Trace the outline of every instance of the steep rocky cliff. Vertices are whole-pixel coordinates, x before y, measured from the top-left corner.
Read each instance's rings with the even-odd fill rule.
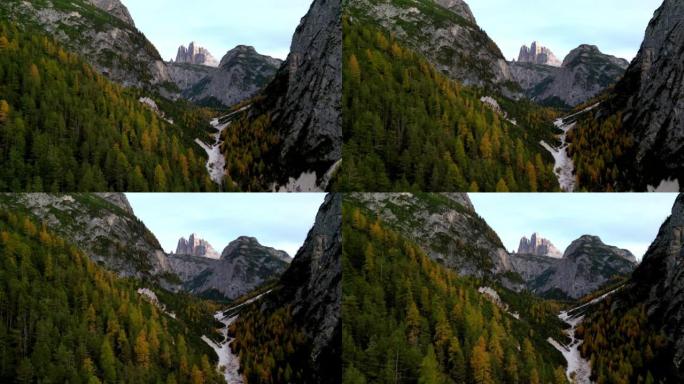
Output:
[[[622,76],[629,63],[625,60],[602,53],[596,46],[588,45],[581,45],[569,53],[558,68],[534,62],[532,59],[510,63],[511,72],[515,81],[519,83],[530,98],[541,103],[568,106],[576,106],[590,99],[617,82]]]
[[[36,194],[0,194],[0,206],[12,210],[27,211],[46,224],[54,231],[80,247],[91,259],[122,276],[149,277],[166,273],[171,271],[167,259],[156,238],[134,214],[124,194],[80,194],[58,195]]]
[[[164,86],[170,79],[167,69],[156,49],[134,25],[125,7],[117,0],[87,0],[61,1],[51,0],[30,2],[17,0],[0,1],[0,14],[4,18],[21,25],[39,26],[70,50],[81,55],[99,72],[121,85],[155,89],[164,92]]]
[[[182,91],[182,97],[200,104],[209,104],[213,101],[217,101],[225,106],[231,106],[254,96],[267,84],[273,79],[282,62],[277,59],[257,53],[253,47],[240,45],[228,52],[222,59],[217,68],[210,68],[203,64],[182,62],[168,63],[172,80],[177,84]]]
[[[168,256],[170,268],[183,282],[183,288],[189,292],[200,295],[220,298],[235,299],[249,292],[270,280],[275,280],[285,271],[291,260],[286,252],[261,245],[254,237],[240,237],[225,247],[219,259],[214,259],[204,256],[178,252]]]
[[[680,195],[674,204],[671,215],[662,225],[655,240],[650,246],[641,263],[632,276],[628,283],[619,295],[613,307],[616,316],[637,305],[645,305],[649,327],[667,336],[670,360],[668,366],[663,368],[673,373],[680,381],[684,379],[684,277],[681,270],[684,262],[684,195]]]
[[[279,158],[273,179],[275,189],[308,174],[312,174],[315,180],[312,185],[300,186],[300,189],[311,190],[326,189],[331,177],[342,157],[341,101],[342,83],[342,66],[341,0],[315,0],[295,32],[288,57],[279,70],[275,78],[260,95],[264,98],[250,109],[252,120],[268,114],[272,120],[271,127],[280,138]]]
[[[561,258],[562,254],[549,240],[542,237],[535,233],[533,233],[529,240],[527,237],[521,238],[517,253],[520,254],[527,254],[539,256],[545,256],[555,258]]]
[[[219,259],[220,255],[206,240],[199,238],[196,234],[192,233],[188,239],[183,238],[179,239],[175,253],[179,255],[187,255],[203,257],[207,257],[213,259]]]
[[[613,115],[621,115],[624,134],[632,137],[636,145],[636,152],[631,164],[621,166],[633,168],[629,175],[634,188],[645,189],[646,184],[658,185],[662,179],[675,179],[684,180],[684,112],[684,25],[684,2],[677,0],[665,0],[648,25],[643,43],[638,54],[629,67],[624,77],[616,86],[608,101],[604,104],[598,114],[598,120],[602,121]]]
[[[557,67],[561,67],[561,62],[553,53],[549,48],[542,46],[536,41],[531,43],[530,47],[523,45],[520,50],[518,58],[518,63],[528,63],[552,66]]]
[[[375,1],[367,0],[348,0],[345,6],[345,11],[363,22],[378,24],[398,37],[404,44],[422,54],[438,69],[452,78],[460,81],[467,85],[473,85],[493,87],[507,92],[507,83],[512,80],[508,65],[499,48],[477,24],[475,18],[466,3],[460,0]]]
[[[216,59],[206,48],[195,45],[195,42],[191,42],[186,48],[183,44],[178,49],[175,63],[181,63],[201,65],[216,67],[220,63]]]

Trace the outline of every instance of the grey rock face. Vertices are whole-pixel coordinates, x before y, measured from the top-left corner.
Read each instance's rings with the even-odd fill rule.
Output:
[[[342,194],[329,194],[318,212],[315,222],[304,243],[293,260],[291,265],[280,279],[280,289],[274,299],[277,306],[290,306],[296,323],[304,330],[312,346],[310,366],[315,383],[337,383],[341,377],[341,323],[340,319],[342,270],[341,269],[342,235],[341,231],[342,221]]]
[[[198,247],[194,247],[195,254],[186,252],[178,252],[169,256],[169,263],[173,272],[177,274],[183,282],[183,289],[195,294],[204,295],[213,295],[218,294],[229,299],[235,299],[271,280],[278,278],[285,271],[291,260],[286,252],[261,245],[255,238],[241,237],[227,245],[219,257],[209,257],[197,254]],[[193,236],[195,243],[201,248],[201,242]],[[179,243],[179,248],[185,247],[187,242]]]
[[[466,194],[433,194],[417,195],[406,193],[356,193],[344,197],[360,203],[422,248],[431,258],[456,271],[461,275],[482,277],[504,273],[512,270],[509,256],[495,232],[478,216]]]
[[[437,0],[409,2],[382,2],[367,0],[349,0],[346,6],[358,17],[380,26],[391,32],[406,45],[424,55],[438,70],[467,85],[489,86],[502,89],[506,93],[510,93],[503,84],[513,79],[506,61],[497,45],[477,25],[467,4],[460,0]],[[450,10],[452,15],[435,20],[433,14],[445,15],[444,10]]]
[[[604,244],[599,237],[585,235],[574,241],[566,250],[562,258],[557,258],[520,253],[511,255],[513,270],[522,276],[530,290],[541,295],[556,295],[561,294],[576,299],[596,290],[617,276],[627,276],[633,271],[637,264],[636,258],[629,251]]]
[[[529,98],[542,103],[562,103],[568,106],[576,106],[590,99],[618,81],[622,76],[628,65],[626,60],[601,53],[596,46],[582,45],[569,53],[559,68],[549,66],[531,62],[519,62],[510,64],[512,74],[516,82],[520,84]]]
[[[38,219],[47,222],[50,228],[69,241],[75,244],[94,261],[124,277],[149,277],[171,271],[166,256],[154,235],[134,215],[124,194],[78,194],[58,195],[33,193],[31,194],[4,194],[0,199],[0,204],[3,208],[27,210]]]
[[[561,63],[549,48],[540,45],[535,40],[530,47],[524,45],[522,46],[518,57],[518,62],[553,66],[556,67],[560,67]]]
[[[135,23],[128,10],[119,0],[87,0],[92,4],[116,17],[120,19],[130,25],[135,27]]]
[[[249,46],[237,46],[223,57],[217,69],[209,69],[205,66],[172,64],[172,77],[182,90],[182,96],[189,100],[202,103],[212,100],[217,100],[226,106],[231,106],[255,96],[261,89],[273,79],[282,62],[277,59],[267,56],[258,54],[254,48]]]
[[[471,23],[476,24],[476,20],[469,6],[462,0],[435,0],[435,2],[443,7],[452,11],[458,15],[462,17]]]
[[[316,172],[316,185],[321,189],[326,189],[328,180],[326,174],[342,157],[341,99],[342,85],[342,51],[341,6],[340,0],[315,0],[306,16],[302,19],[294,35],[289,56],[278,72],[275,79],[269,84],[263,93],[266,98],[250,111],[254,114],[262,114],[269,113],[282,141],[280,153],[280,163],[275,182],[280,185],[286,183],[289,178],[297,178],[303,173]]]
[[[125,7],[115,0],[93,0],[92,3],[85,0],[77,0],[69,2],[61,2],[59,6],[54,6],[51,0],[38,2],[18,1],[0,1],[0,10],[9,15],[13,20],[40,25],[48,35],[52,36],[68,49],[82,56],[100,73],[112,80],[125,86],[157,89],[161,92],[166,92],[162,86],[170,80],[166,66],[155,48],[134,25],[121,16]],[[110,17],[109,11],[117,17]]]
[[[216,259],[220,258],[219,253],[205,240],[200,238],[195,234],[191,234],[187,240],[184,238],[179,239],[175,254],[183,255],[189,255]]]
[[[533,233],[530,239],[526,237],[521,238],[517,253],[520,254],[527,254],[539,256],[545,256],[555,258],[561,258],[562,254],[550,241],[544,238],[540,237],[537,233]]]
[[[175,61],[177,63],[193,64],[214,67],[218,66],[218,61],[207,49],[196,45],[192,41],[187,48],[183,45],[179,47]]]
[[[634,137],[637,147],[635,163],[636,174],[641,179],[656,178],[652,180],[642,180],[646,183],[657,185],[662,178],[682,178],[684,171],[684,53],[681,46],[684,39],[684,2],[677,0],[665,0],[662,5],[655,13],[646,31],[645,38],[638,54],[629,67],[624,77],[615,87],[612,100],[606,106],[606,112],[610,114],[622,113],[623,129]]]
[[[663,223],[655,240],[650,246],[641,263],[634,273],[625,289],[621,292],[619,297],[621,308],[638,304],[645,304],[647,313],[649,326],[656,330],[662,330],[672,348],[672,370],[677,374],[680,381],[684,378],[684,298],[684,275],[682,271],[684,263],[684,195],[679,195],[673,207],[671,216]]]

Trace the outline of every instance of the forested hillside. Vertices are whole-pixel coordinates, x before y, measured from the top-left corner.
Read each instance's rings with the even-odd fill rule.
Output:
[[[0,190],[11,191],[198,191],[215,189],[205,168],[206,154],[192,141],[206,136],[208,119],[201,111],[188,106],[168,105],[174,122],[170,123],[139,102],[140,91],[126,89],[107,80],[77,56],[66,51],[52,39],[29,27],[25,29],[3,22],[0,26],[0,162],[4,165],[0,171]]]
[[[531,103],[504,101],[503,109],[509,114],[507,118],[479,100],[484,95],[481,90],[464,87],[440,73],[423,57],[402,45],[395,37],[372,26],[359,22],[356,18],[345,16],[343,20],[344,36],[343,99],[344,167],[341,184],[343,190],[364,190],[387,191],[400,190],[465,191],[553,191],[559,188],[553,169],[552,159],[539,144],[540,140],[554,142],[552,120],[555,115],[552,110],[540,108]]]
[[[0,215],[0,252],[3,256],[0,266],[0,382],[31,383],[35,382],[70,383],[222,383],[221,379],[208,356],[212,353],[183,323],[164,313],[137,293],[133,281],[120,279],[95,264],[76,248],[50,232],[46,227],[18,214],[2,211]],[[185,306],[174,306],[173,310],[182,310]],[[200,317],[204,311],[193,314]]]
[[[387,382],[410,383],[566,383],[564,358],[545,340],[561,331],[554,314],[558,307],[528,295],[504,294],[502,299],[510,305],[508,311],[519,311],[515,316],[478,292],[475,280],[463,278],[432,260],[419,248],[359,208],[345,202],[343,210],[343,299],[342,303],[344,383],[378,383]]]

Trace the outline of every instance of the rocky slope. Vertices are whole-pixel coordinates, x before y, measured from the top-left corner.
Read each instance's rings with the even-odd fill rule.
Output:
[[[195,42],[191,42],[186,48],[183,44],[178,49],[176,58],[174,62],[179,63],[202,65],[213,67],[217,67],[219,63],[217,59],[205,48],[195,45]]]
[[[274,78],[276,72],[282,63],[280,60],[257,53],[253,47],[240,45],[231,50],[224,56],[216,69],[204,65],[175,62],[169,64],[171,77],[182,91],[182,97],[200,104],[209,104],[213,101],[217,101],[225,106],[231,106],[254,96],[267,84]]]
[[[275,130],[280,139],[279,161],[272,177],[274,190],[283,185],[285,189],[318,190],[326,189],[333,173],[341,161],[342,155],[341,105],[342,71],[341,67],[342,57],[341,5],[340,0],[315,0],[295,31],[289,55],[274,78],[260,95],[262,99],[250,109],[250,121],[266,115],[271,117],[271,129]],[[296,181],[309,175],[313,176],[311,184],[305,185]]]
[[[342,194],[329,194],[319,210],[315,222],[304,243],[294,258],[290,266],[280,279],[276,292],[263,307],[279,307],[290,306],[295,323],[305,332],[311,348],[309,369],[310,379],[306,382],[317,383],[337,383],[341,381],[341,324],[340,317],[342,272],[341,267],[342,237],[341,231],[342,219]]]
[[[630,165],[634,170],[632,178],[636,188],[645,188],[646,184],[658,185],[661,179],[675,179],[684,180],[684,93],[684,51],[681,43],[684,39],[684,3],[677,0],[665,0],[649,24],[640,51],[632,62],[623,78],[616,86],[608,101],[602,106],[598,116],[598,120],[603,120],[612,115],[621,114],[623,130],[636,141],[636,157]]]
[[[284,272],[291,260],[287,253],[260,244],[255,238],[247,237],[240,237],[226,246],[217,260],[203,256],[179,253],[173,254],[168,257],[171,270],[180,277],[183,282],[183,288],[189,292],[200,295],[233,299],[237,298],[249,292],[270,280],[274,280]]]
[[[535,233],[533,233],[529,239],[526,237],[521,238],[517,252],[519,254],[526,254],[556,258],[561,258],[562,254],[549,240],[542,237]]]
[[[150,277],[171,272],[169,263],[156,238],[134,214],[124,194],[109,193],[105,194],[80,194],[58,195],[34,193],[36,194],[0,194],[0,206],[9,210],[27,211],[47,224],[51,229],[75,244],[93,260],[122,276]]]
[[[517,62],[522,63],[527,63],[559,67],[561,66],[561,62],[553,53],[549,48],[540,45],[536,42],[532,42],[531,46],[523,45],[520,50]]]
[[[348,0],[345,10],[353,17],[362,21],[381,25],[385,29],[393,33],[409,47],[424,55],[434,66],[452,78],[460,81],[467,85],[492,86],[510,94],[507,83],[513,79],[507,63],[498,47],[478,25],[468,5],[463,0],[445,0],[385,1],[381,2],[369,0]]]
[[[179,239],[175,253],[179,255],[188,255],[202,257],[207,257],[213,259],[219,259],[220,255],[207,241],[198,237],[193,232],[188,239],[183,238]]]
[[[622,76],[629,63],[625,60],[604,54],[595,46],[589,45],[581,45],[569,53],[558,68],[533,62],[532,59],[510,63],[511,72],[515,81],[521,85],[528,97],[543,104],[552,104],[570,106],[576,106],[590,99],[618,81]]]
[[[345,197],[359,204],[380,217],[385,223],[394,227],[405,236],[415,242],[433,259],[457,271],[462,275],[482,277],[503,274],[512,270],[509,255],[497,235],[476,212],[467,195],[455,193],[435,194],[380,194],[360,193]]]
[[[143,88],[150,88],[169,93],[164,87],[170,80],[167,69],[156,49],[134,25],[126,8],[117,0],[76,0],[67,2],[52,0],[33,2],[15,0],[0,1],[0,15],[20,25],[36,26],[44,30],[72,51],[81,55],[98,71],[114,81],[126,86],[133,86]]]
[[[657,383],[663,378],[669,378],[665,382],[682,382],[684,378],[684,300],[684,274],[682,274],[682,263],[684,259],[684,195],[679,195],[673,206],[671,216],[662,224],[656,237],[650,246],[641,263],[621,290],[613,295],[611,306],[602,309],[607,312],[599,313],[602,317],[607,318],[614,324],[623,324],[629,316],[634,317],[635,308],[644,308],[645,315],[640,332],[643,341],[647,334],[661,335],[666,341],[659,348],[657,361],[648,361],[649,367],[654,370]],[[617,349],[627,341],[615,340],[611,345]]]
[[[615,277],[622,276],[627,276],[632,273],[637,264],[636,258],[629,251],[604,244],[599,237],[585,235],[574,241],[566,250],[562,258],[554,263],[531,281],[528,285],[532,291],[541,294],[553,295],[559,292],[569,297],[577,299],[598,289]]]

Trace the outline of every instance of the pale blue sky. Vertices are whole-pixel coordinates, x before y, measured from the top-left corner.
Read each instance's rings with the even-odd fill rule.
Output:
[[[607,244],[630,250],[640,260],[655,238],[661,225],[670,214],[677,194],[630,194],[626,193],[610,194],[605,193],[593,194],[546,194],[542,193],[524,194],[493,194],[469,194],[477,211],[497,233],[509,251],[517,249],[521,236],[529,236],[535,232],[548,239],[562,252],[576,239],[586,234],[599,236]]]
[[[175,251],[178,239],[194,233],[207,240],[220,253],[230,242],[240,236],[256,237],[261,244],[283,250],[294,256],[304,241],[308,232],[313,225],[317,212],[325,197],[323,193],[276,194],[266,193],[210,194],[171,194],[157,193],[149,194],[127,193],[126,195],[135,213],[155,235],[166,252]]]
[[[570,1],[530,0],[465,0],[470,6],[479,24],[499,46],[508,60],[517,59],[520,47],[524,44],[528,45],[535,40],[550,48],[561,61],[569,51],[584,43],[597,45],[602,52],[624,58],[631,61],[637,53],[643,39],[646,28],[656,9],[662,4],[662,0],[574,0]]]
[[[293,34],[301,19],[308,11],[312,0],[163,0],[122,0],[129,10],[137,26],[158,49],[164,60],[175,59],[178,47],[182,44],[186,46],[192,41],[208,49],[219,60],[231,49],[238,45],[252,45],[260,53],[283,59],[288,55]]]

